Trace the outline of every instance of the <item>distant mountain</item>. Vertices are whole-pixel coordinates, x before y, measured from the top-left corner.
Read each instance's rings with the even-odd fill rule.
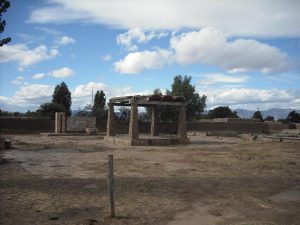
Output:
[[[288,115],[294,109],[284,109],[276,108],[272,108],[267,110],[262,110],[263,118],[267,117],[268,116],[273,116],[275,120],[282,119],[286,119]],[[253,115],[255,111],[242,109],[237,109],[235,110],[241,118],[251,118]],[[294,110],[299,113],[300,113],[300,110]]]

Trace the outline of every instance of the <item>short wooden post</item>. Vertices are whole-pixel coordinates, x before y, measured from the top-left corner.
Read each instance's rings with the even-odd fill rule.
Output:
[[[116,217],[115,216],[115,210],[114,193],[114,182],[113,165],[113,155],[108,155],[108,182],[109,206],[109,216],[112,218]]]

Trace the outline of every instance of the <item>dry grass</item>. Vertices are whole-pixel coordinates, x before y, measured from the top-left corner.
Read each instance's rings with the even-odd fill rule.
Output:
[[[149,147],[127,147],[107,145],[98,136],[50,137],[38,135],[18,135],[8,137],[13,140],[14,149],[3,153],[9,163],[0,165],[0,224],[151,224],[155,225],[164,224],[215,224],[256,225],[270,224],[285,225],[300,224],[300,201],[286,201],[278,202],[270,200],[272,196],[285,190],[300,187],[300,160],[299,143],[287,142],[264,142],[260,141],[250,142],[235,138],[193,137],[190,146]],[[106,172],[108,154],[113,154],[115,159],[115,185],[117,218],[113,219],[108,218]]]

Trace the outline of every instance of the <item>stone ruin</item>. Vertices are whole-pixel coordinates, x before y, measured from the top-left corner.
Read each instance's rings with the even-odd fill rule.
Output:
[[[189,139],[187,138],[186,117],[186,112],[184,98],[182,97],[168,96],[170,95],[161,96],[157,95],[145,96],[135,95],[137,96],[129,96],[110,98],[108,105],[107,133],[104,139],[106,143],[111,143],[128,145],[135,146],[159,145],[182,144],[189,144]],[[158,106],[172,106],[178,108],[179,111],[177,135],[173,135],[169,134],[165,135],[160,134],[159,129],[159,125]],[[128,135],[124,134],[116,134],[116,124],[114,118],[114,106],[130,106],[131,108],[130,118],[129,125],[129,130]],[[151,128],[151,132],[149,136],[139,134],[138,123],[138,106],[143,107],[152,107]]]

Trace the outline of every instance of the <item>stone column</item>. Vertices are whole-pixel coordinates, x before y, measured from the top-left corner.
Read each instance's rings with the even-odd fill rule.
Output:
[[[66,133],[66,126],[67,120],[66,116],[64,112],[61,112],[61,133]]]
[[[187,139],[187,135],[186,120],[186,109],[184,104],[182,105],[181,105],[179,110],[178,125],[178,130],[177,134],[178,138],[183,139]]]
[[[152,106],[152,112],[151,127],[151,136],[159,136],[159,124],[158,111],[158,107],[156,106]]]
[[[139,139],[138,122],[138,112],[137,103],[135,98],[133,98],[131,102],[131,110],[129,126],[129,137],[131,140],[135,139],[135,140]]]
[[[63,112],[56,112],[55,115],[55,133],[65,133],[66,131],[66,120],[65,113]]]
[[[111,103],[108,103],[108,109],[107,126],[107,136],[115,136],[116,134],[115,128],[114,113],[114,108],[113,103],[109,102]]]

